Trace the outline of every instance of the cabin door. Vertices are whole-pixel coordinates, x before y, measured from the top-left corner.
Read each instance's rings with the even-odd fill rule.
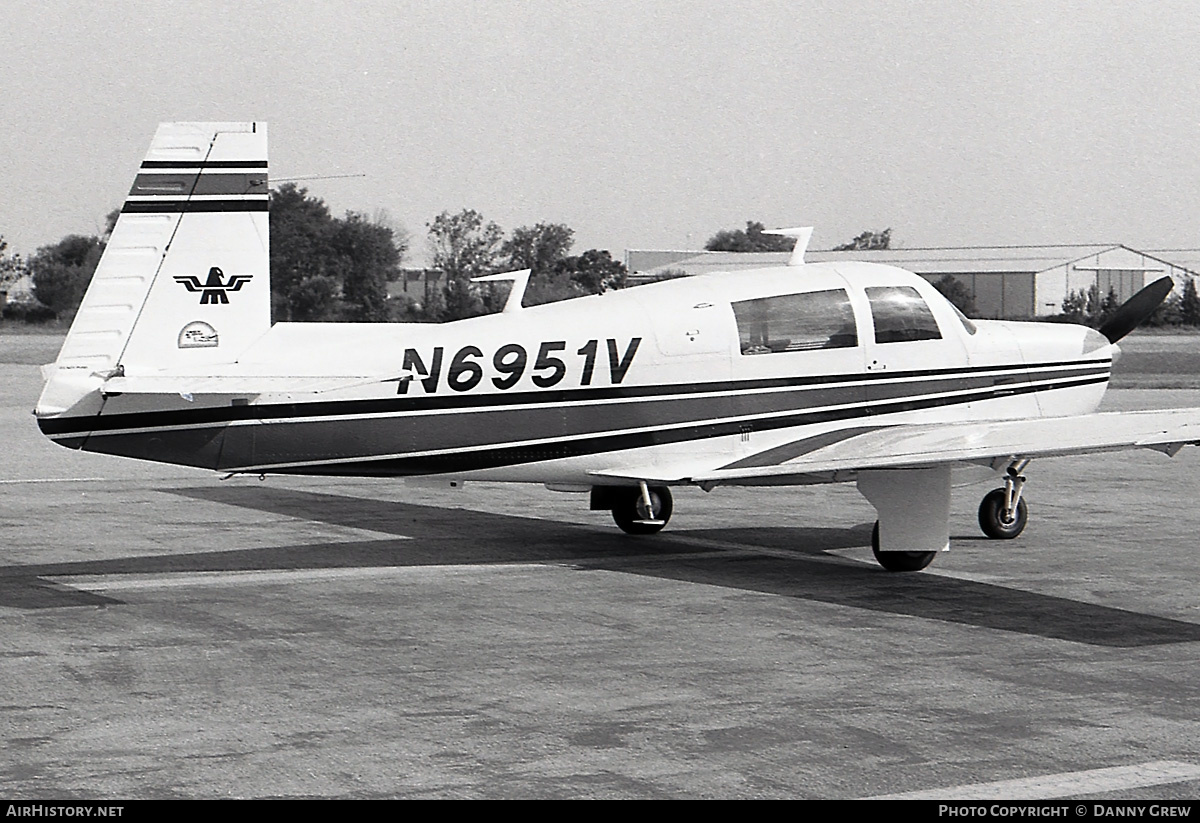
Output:
[[[865,288],[873,328],[866,336],[866,357],[867,397],[872,415],[889,414],[945,409],[947,413],[939,416],[947,420],[966,415],[968,406],[960,394],[966,387],[968,360],[966,349],[957,330],[942,330],[925,300],[914,287],[906,285],[887,285]]]

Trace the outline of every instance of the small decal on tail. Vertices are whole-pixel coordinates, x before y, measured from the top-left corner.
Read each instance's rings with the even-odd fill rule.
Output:
[[[182,328],[178,337],[178,345],[179,349],[217,347],[219,343],[218,333],[211,325],[202,321],[193,321]]]
[[[253,275],[230,275],[228,281],[223,280],[224,274],[218,266],[211,267],[206,280],[202,283],[197,275],[177,275],[173,278],[190,292],[201,292],[200,304],[229,304],[228,293],[238,291],[252,279]]]

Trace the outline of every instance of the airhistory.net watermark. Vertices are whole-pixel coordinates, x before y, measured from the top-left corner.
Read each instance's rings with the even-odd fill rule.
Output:
[[[32,804],[7,804],[5,817],[80,817],[84,818],[93,817],[101,818],[106,817],[122,817],[124,810],[124,806],[78,805],[52,805],[36,803]]]

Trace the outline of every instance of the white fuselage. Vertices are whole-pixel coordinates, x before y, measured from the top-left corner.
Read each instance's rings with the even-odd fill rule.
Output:
[[[824,263],[682,279],[446,324],[276,324],[232,363],[169,375],[182,386],[192,379],[198,390],[116,393],[94,387],[96,398],[41,407],[38,421],[49,437],[75,448],[229,471],[378,476],[430,475],[574,485],[601,485],[629,466],[737,465],[765,452],[780,460],[810,444],[885,425],[1066,416],[1095,411],[1106,387],[1115,347],[1088,328],[1065,325],[992,321],[965,322],[928,282],[901,269],[864,263]],[[313,390],[271,391],[282,376],[294,384],[311,376]]]

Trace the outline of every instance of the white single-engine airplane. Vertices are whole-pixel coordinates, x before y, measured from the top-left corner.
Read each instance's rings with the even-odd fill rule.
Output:
[[[985,467],[1001,474],[1004,486],[983,497],[979,523],[991,538],[1015,538],[1027,523],[1022,474],[1031,458],[1143,447],[1174,455],[1183,445],[1200,443],[1200,409],[1097,414],[1120,339],[1148,316],[1173,288],[1165,277],[1136,294],[1101,331],[1071,325],[967,320],[924,279],[898,268],[864,263],[803,263],[810,229],[782,230],[798,240],[788,267],[680,279],[530,308],[521,307],[528,271],[485,277],[514,281],[502,313],[442,324],[271,324],[268,241],[267,137],[263,123],[173,123],[160,125],[36,407],[37,424],[48,437],[70,448],[237,473],[274,473],[535,482],[560,490],[590,491],[592,509],[611,510],[620,529],[637,535],[658,532],[673,512],[670,486],[770,485],[854,482],[879,513],[872,544],[880,565],[892,571],[922,570],[948,544],[951,473]]]

